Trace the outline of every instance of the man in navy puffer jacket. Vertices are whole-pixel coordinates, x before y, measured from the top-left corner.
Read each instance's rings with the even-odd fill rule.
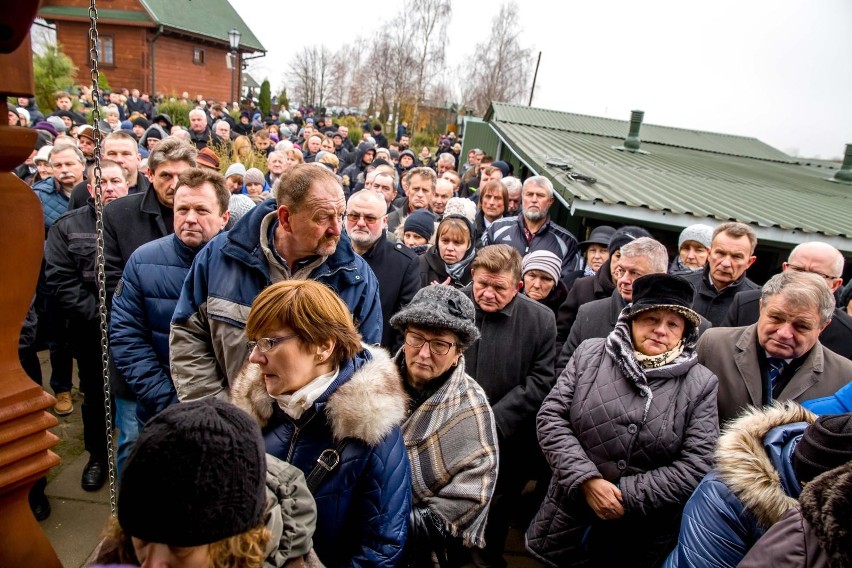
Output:
[[[174,234],[150,242],[137,249],[130,257],[114,294],[110,330],[112,355],[117,368],[138,399],[136,410],[140,429],[148,420],[168,406],[178,402],[169,367],[169,327],[185,278],[196,255],[207,242],[222,231],[229,218],[228,206],[230,195],[222,175],[209,170],[190,168],[180,176],[174,195]]]

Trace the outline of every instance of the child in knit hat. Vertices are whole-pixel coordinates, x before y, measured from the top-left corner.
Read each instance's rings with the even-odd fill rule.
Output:
[[[239,566],[260,568],[266,559],[273,566],[302,566],[314,559],[311,542],[316,522],[316,507],[303,475],[298,468],[266,454],[260,428],[254,420],[235,406],[217,399],[206,399],[171,406],[150,420],[142,430],[124,469],[118,496],[118,517],[110,521],[107,538],[100,545],[95,563],[100,564],[191,566]]]

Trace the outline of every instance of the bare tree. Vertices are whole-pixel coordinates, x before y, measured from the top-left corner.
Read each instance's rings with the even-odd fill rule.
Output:
[[[484,41],[477,44],[474,52],[478,61],[468,89],[463,88],[462,97],[463,104],[473,106],[479,115],[483,115],[492,101],[509,102],[521,102],[527,90],[532,67],[532,51],[527,47],[523,47],[520,42],[520,29],[516,24],[518,20],[518,7],[514,0],[510,0],[507,4],[502,5],[500,11],[492,20],[491,34]]]
[[[411,0],[410,7],[407,1],[402,10],[411,12],[413,16],[413,26],[411,42],[414,48],[415,70],[416,75],[414,108],[412,122],[415,126],[418,122],[420,105],[425,99],[427,88],[430,84],[435,69],[443,63],[445,58],[446,30],[452,11],[450,0]]]
[[[330,90],[332,75],[332,65],[333,59],[329,50],[324,46],[304,46],[295,56],[289,67],[289,77],[294,86],[294,97],[303,104],[311,104],[321,108],[325,103]]]

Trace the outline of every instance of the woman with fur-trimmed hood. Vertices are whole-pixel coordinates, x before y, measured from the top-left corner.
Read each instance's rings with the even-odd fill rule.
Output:
[[[760,409],[752,408],[730,424],[720,438],[716,453],[716,467],[699,485],[685,507],[677,546],[666,561],[666,568],[732,568],[737,566],[749,550],[768,529],[780,521],[796,506],[804,485],[822,473],[852,459],[852,423],[847,415],[823,417],[817,420],[815,415],[794,402],[788,401]]]
[[[289,280],[267,287],[255,299],[245,328],[251,351],[248,364],[232,386],[232,402],[253,416],[261,426],[267,453],[301,468],[317,503],[317,523],[313,547],[324,566],[397,566],[405,543],[411,496],[410,468],[400,428],[405,416],[408,399],[402,387],[398,371],[385,350],[363,346],[347,307],[332,290],[316,281]]]

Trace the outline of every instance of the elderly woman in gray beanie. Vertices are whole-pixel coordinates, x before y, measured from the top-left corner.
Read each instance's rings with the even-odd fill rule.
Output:
[[[548,307],[556,314],[567,296],[568,290],[564,283],[560,280],[561,272],[561,259],[554,253],[544,250],[538,250],[526,255],[522,260],[523,293],[532,299]]]
[[[703,269],[709,255],[709,251],[712,241],[713,227],[702,224],[694,224],[684,229],[679,236],[678,243],[678,256],[674,258],[669,268],[669,274],[680,275]]]
[[[406,391],[410,397],[409,411],[402,430],[411,466],[412,501],[406,557],[407,566],[455,566],[464,564],[464,548],[483,548],[486,518],[497,475],[497,434],[493,412],[482,389],[465,371],[463,351],[480,337],[474,322],[475,310],[472,301],[459,290],[447,285],[436,285],[419,290],[409,305],[391,318],[389,323],[403,333],[404,345],[395,358]]]

